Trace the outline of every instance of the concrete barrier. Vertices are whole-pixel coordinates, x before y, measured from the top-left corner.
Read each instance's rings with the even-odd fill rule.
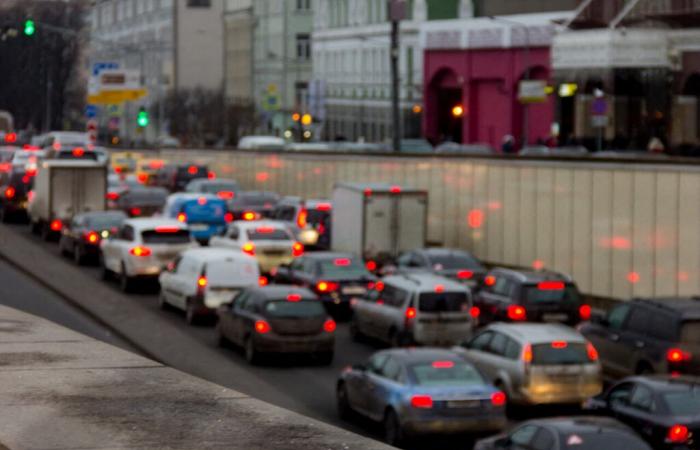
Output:
[[[36,449],[181,449],[310,450],[389,449],[382,444],[265,403],[240,393],[202,380],[71,331],[40,318],[5,307],[0,308],[0,441],[11,450]]]
[[[487,262],[524,267],[545,267],[571,273],[584,292],[600,297],[626,299],[635,296],[667,296],[697,294],[700,290],[700,166],[672,162],[642,163],[631,161],[564,160],[445,157],[374,156],[366,155],[294,153],[261,153],[238,151],[164,151],[160,155],[171,161],[197,161],[207,163],[222,177],[236,178],[245,188],[277,191],[283,194],[307,197],[328,197],[334,183],[340,181],[381,181],[404,184],[429,190],[429,240],[443,245],[468,249]]]

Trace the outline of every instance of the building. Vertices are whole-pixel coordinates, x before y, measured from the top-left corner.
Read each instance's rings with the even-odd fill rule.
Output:
[[[323,137],[330,139],[341,138],[374,142],[386,140],[393,135],[391,108],[390,33],[385,0],[316,0],[313,39],[314,71],[313,77],[320,87],[315,97],[323,105],[321,117]],[[414,0],[407,3],[407,17],[400,25],[400,52],[399,57],[401,132],[404,137],[417,137],[421,134],[420,125],[422,109],[422,70],[423,58],[419,38],[420,24],[425,21],[472,16],[472,6],[469,0]]]
[[[100,109],[99,121],[128,140],[143,139],[152,140],[159,135],[167,133],[167,124],[160,120],[160,111],[154,106],[172,90],[199,88],[221,91],[223,84],[223,3],[218,0],[96,0],[91,15],[90,58],[91,68],[100,63],[109,63],[120,68],[140,71],[142,84],[148,91],[148,95],[138,101],[106,106]],[[141,106],[151,110],[154,125],[138,135],[134,119]]]
[[[224,43],[225,61],[224,75],[225,79],[225,96],[230,103],[247,105],[253,102],[253,35],[254,31],[253,0],[225,0],[224,19],[224,31],[225,39]]]
[[[311,57],[311,34],[313,21],[312,0],[254,0],[253,5],[253,17],[255,22],[253,34],[253,94],[261,125],[259,131],[279,135],[294,128],[292,113],[307,109],[306,105],[312,64]]]

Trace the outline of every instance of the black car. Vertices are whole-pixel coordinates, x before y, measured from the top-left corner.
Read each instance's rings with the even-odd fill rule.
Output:
[[[6,183],[0,186],[0,221],[4,223],[19,219],[26,220],[27,216],[26,208],[27,208],[28,197],[33,185],[33,177],[21,170],[12,170],[6,178]]]
[[[280,197],[277,193],[260,191],[245,191],[238,194],[229,204],[229,210],[233,215],[235,220],[244,220],[246,221],[257,220],[270,217]]]
[[[582,417],[543,419],[532,420],[522,423],[507,433],[478,441],[473,450],[606,450],[610,449],[627,450],[651,450],[652,448],[629,428],[621,423],[609,418],[580,416]]]
[[[210,174],[208,167],[206,165],[194,164],[173,165],[169,164],[161,167],[155,177],[155,184],[165,188],[173,192],[183,191],[192,180],[209,178]]]
[[[244,289],[230,304],[220,307],[218,311],[217,335],[219,344],[232,343],[244,349],[246,359],[252,364],[258,363],[265,354],[275,353],[280,354],[316,354],[323,364],[329,364],[333,361],[336,324],[328,315],[314,294],[308,290],[286,286],[270,286]]]
[[[306,287],[316,293],[326,306],[327,311],[337,319],[349,317],[351,311],[350,300],[354,297],[363,297],[369,289],[373,288],[377,278],[366,270],[361,258],[345,253],[323,252],[315,253],[308,253],[295,259],[291,264],[277,268],[274,274],[274,282],[279,283],[286,283]]]
[[[474,305],[480,309],[479,322],[483,324],[495,321],[516,322],[557,322],[571,325],[590,319],[591,307],[583,302],[582,297],[575,283],[568,277],[555,272],[545,271],[521,271],[506,269],[494,269],[487,274],[483,282],[483,287],[474,297]]]
[[[455,249],[435,248],[429,248],[425,249],[418,249],[404,253],[398,258],[397,263],[398,268],[403,271],[410,270],[416,270],[429,272],[465,283],[473,287],[480,285],[487,271],[480,261],[467,251]]]
[[[688,297],[686,298],[671,298],[637,299],[619,304],[610,310],[606,316],[594,315],[591,321],[580,326],[580,331],[598,350],[604,372],[613,377],[658,373],[678,373],[700,375],[700,297]]]
[[[117,231],[127,217],[122,211],[102,211],[79,214],[75,216],[70,223],[64,226],[59,243],[59,249],[64,256],[73,256],[75,262],[79,265],[85,264],[89,259],[96,262],[100,251],[100,242]]]
[[[654,449],[672,449],[683,450],[700,448],[696,433],[700,434],[700,377],[681,377],[664,375],[648,377],[631,377],[618,382],[602,395],[590,401],[587,406],[594,410],[614,417],[638,431]]]
[[[121,210],[130,217],[149,217],[161,211],[166,202],[168,195],[168,191],[163,188],[157,187],[139,187],[141,188],[130,189],[121,193],[115,203],[115,209]]]

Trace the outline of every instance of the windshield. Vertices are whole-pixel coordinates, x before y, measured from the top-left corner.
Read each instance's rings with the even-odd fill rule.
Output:
[[[188,217],[188,221],[205,218],[224,220],[224,216],[227,210],[225,203],[223,201],[216,199],[218,200],[208,200],[204,203],[200,203],[196,201],[189,201],[183,205],[182,210]]]
[[[540,344],[532,346],[533,357],[532,360],[532,365],[568,365],[587,364],[591,362],[588,356],[586,345],[581,343],[577,343],[555,342],[556,343]]]
[[[446,292],[444,293],[425,293],[420,295],[419,304],[419,310],[422,312],[460,312],[468,310],[468,298],[466,293],[462,292]]]
[[[239,190],[238,184],[229,182],[227,183],[221,182],[216,183],[203,183],[200,187],[201,191],[207,193],[216,194],[223,191],[228,192],[235,192]]]
[[[418,385],[425,386],[451,386],[474,385],[484,385],[485,381],[478,371],[472,366],[462,362],[446,361],[436,361],[433,362],[410,365],[409,369]]]
[[[481,264],[474,258],[467,254],[458,253],[460,254],[432,255],[430,256],[430,260],[435,270],[447,270],[470,269],[478,269],[482,268]]]
[[[289,301],[285,300],[280,300],[268,301],[265,305],[264,310],[267,316],[274,318],[303,318],[324,317],[326,314],[325,310],[322,304],[315,300],[304,300],[296,302]]]
[[[320,276],[331,279],[342,278],[356,278],[369,277],[370,275],[360,260],[355,258],[338,258],[319,261]]]
[[[125,204],[134,205],[148,205],[161,206],[166,202],[167,196],[167,191],[159,189],[155,189],[153,190],[145,188],[134,190],[132,190],[124,194],[122,198]]]
[[[124,220],[126,219],[126,216],[121,214],[108,214],[110,215],[105,215],[90,217],[87,222],[87,227],[93,229],[97,230],[112,229],[119,228]]]
[[[158,232],[154,230],[142,231],[142,239],[145,244],[187,244],[191,242],[189,230],[180,230],[176,232]]]
[[[681,329],[681,342],[688,343],[696,345],[700,342],[700,321],[691,321],[687,322],[684,322]]]
[[[292,241],[292,236],[288,231],[284,229],[264,229],[262,227],[258,229],[248,230],[246,231],[249,241],[269,240],[274,241]]]
[[[672,415],[679,416],[700,416],[700,387],[696,386],[692,386],[688,391],[675,392],[663,394],[663,397]]]
[[[239,198],[239,203],[243,205],[254,206],[263,206],[267,207],[269,205],[270,207],[277,203],[279,198],[276,194],[271,193],[259,194],[261,193],[251,194],[247,194],[243,193]]]
[[[571,284],[566,284],[562,287],[557,286],[558,282],[552,282],[552,286],[548,285],[541,287],[538,285],[528,285],[523,287],[523,296],[526,303],[552,303],[569,302],[578,304],[581,301],[579,292],[575,285]]]

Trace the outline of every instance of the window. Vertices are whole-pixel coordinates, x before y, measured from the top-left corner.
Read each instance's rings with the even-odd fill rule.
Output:
[[[636,388],[630,398],[630,406],[639,410],[647,412],[652,412],[655,408],[653,394],[651,390],[638,384]]]
[[[190,8],[198,7],[203,8],[209,8],[211,5],[211,0],[187,0],[187,7]]]
[[[311,0],[297,0],[297,10],[303,11],[307,11],[311,9]]]
[[[367,370],[372,373],[379,374],[381,375],[381,370],[384,364],[388,357],[386,354],[379,354],[371,357],[369,361],[367,366]]]
[[[385,285],[385,287],[381,294],[381,298],[384,300],[384,304],[397,308],[403,306],[407,293],[404,291],[395,287],[389,285]]]
[[[388,379],[393,381],[400,382],[401,376],[401,367],[399,363],[393,358],[389,358],[384,365],[381,371],[382,376]]]
[[[308,33],[296,34],[296,40],[297,58],[301,60],[309,60],[311,56],[311,37]]]
[[[508,359],[513,360],[517,360],[520,356],[521,352],[521,348],[519,344],[515,341],[509,338],[506,344],[504,356]]]
[[[626,328],[633,332],[641,334],[646,334],[649,328],[650,324],[651,316],[650,312],[643,308],[636,307],[632,309]]]
[[[473,350],[483,351],[488,347],[491,340],[494,334],[494,333],[490,331],[486,331],[478,335],[467,344],[466,347]]]
[[[239,231],[238,227],[234,226],[233,226],[229,228],[228,237],[233,240],[238,240],[239,236]]]
[[[298,258],[293,261],[290,265],[290,269],[294,271],[303,271],[304,266],[305,258]]]
[[[510,439],[512,443],[518,446],[528,447],[538,430],[538,427],[531,425],[526,425],[516,430],[510,435]]]
[[[506,346],[509,339],[504,335],[499,333],[495,333],[493,338],[490,343],[489,348],[489,352],[495,355],[504,356],[506,352]]]
[[[620,330],[624,324],[628,314],[630,307],[627,303],[616,307],[612,310],[610,312],[607,319],[609,324],[609,328],[616,330]]]
[[[492,291],[494,294],[506,297],[509,297],[511,294],[513,283],[507,279],[503,277],[497,277],[496,282],[492,289]]]
[[[607,400],[610,407],[620,407],[627,406],[629,403],[631,393],[635,385],[631,383],[624,383],[612,389],[608,395]]]
[[[134,237],[134,232],[133,227],[127,225],[123,227],[120,231],[119,235],[119,239],[126,241],[133,241]]]
[[[662,313],[656,313],[651,320],[651,325],[648,331],[649,334],[654,337],[666,341],[674,341],[678,339],[677,332],[678,328],[674,319],[672,316]]]

